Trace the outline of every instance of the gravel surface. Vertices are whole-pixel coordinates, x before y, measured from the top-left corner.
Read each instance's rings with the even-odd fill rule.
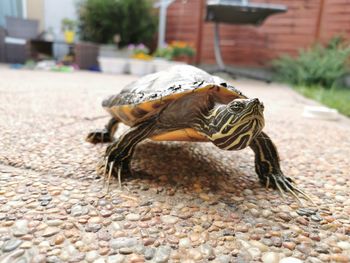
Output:
[[[232,83],[249,96],[259,97],[266,106],[266,131],[278,146],[284,173],[295,179],[299,186],[311,195],[317,206],[307,203],[301,205],[289,195],[284,199],[274,190],[261,187],[254,170],[253,153],[248,149],[237,152],[225,152],[208,143],[160,142],[145,141],[138,147],[132,165],[135,176],[123,178],[123,188],[119,190],[117,180],[113,179],[110,192],[107,196],[102,179],[96,177],[96,165],[107,145],[91,145],[83,140],[90,129],[103,127],[108,118],[99,103],[107,95],[116,93],[135,77],[106,75],[83,72],[67,73],[38,72],[0,68],[0,262],[223,262],[264,262],[268,263],[329,262],[350,262],[350,256],[350,137],[350,121],[343,117],[337,122],[306,119],[302,117],[303,106],[315,104],[284,86],[237,79]],[[127,128],[122,125],[117,135]]]

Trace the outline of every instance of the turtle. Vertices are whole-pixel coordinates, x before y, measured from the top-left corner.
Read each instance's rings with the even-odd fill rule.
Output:
[[[219,77],[211,75],[199,68],[189,65],[177,65],[169,69],[144,76],[126,86],[120,93],[109,97],[102,102],[102,106],[112,117],[103,129],[92,131],[87,135],[86,140],[91,143],[111,143],[106,150],[104,158],[104,165],[100,165],[100,170],[104,166],[104,175],[110,178],[112,170],[116,171],[115,175],[118,175],[119,185],[121,185],[121,175],[131,171],[130,162],[136,147],[140,142],[148,138],[157,141],[171,141],[210,142],[222,150],[231,151],[239,150],[249,147],[255,152],[255,170],[261,183],[267,187],[277,188],[284,198],[283,192],[289,192],[300,201],[298,194],[306,199],[310,199],[306,193],[296,186],[293,180],[283,174],[277,149],[275,145],[267,134],[262,131],[264,126],[264,104],[257,98],[249,98],[233,86]],[[125,133],[115,140],[113,138],[120,122],[130,127]]]

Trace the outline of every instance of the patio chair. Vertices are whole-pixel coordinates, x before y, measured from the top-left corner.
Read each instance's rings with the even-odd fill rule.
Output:
[[[5,42],[6,32],[4,28],[0,27],[0,62],[5,62]]]
[[[207,0],[207,6],[206,21],[213,22],[215,23],[214,30],[214,50],[217,68],[211,71],[212,73],[219,72],[225,72],[231,75],[235,76],[239,75],[245,77],[257,79],[262,79],[260,76],[237,69],[228,69],[224,63],[221,54],[220,44],[219,25],[221,23],[245,25],[251,24],[256,26],[261,25],[266,18],[274,14],[286,12],[287,8],[282,5],[269,4],[253,3],[249,3],[248,0]]]
[[[38,34],[38,21],[13,17],[6,17],[6,23],[5,34],[4,30],[0,30],[0,59],[2,58],[4,62],[11,63],[23,63],[31,57],[31,53],[30,40],[37,38]]]

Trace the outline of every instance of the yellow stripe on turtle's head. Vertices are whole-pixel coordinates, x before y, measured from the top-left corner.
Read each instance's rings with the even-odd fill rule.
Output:
[[[263,105],[258,99],[236,99],[228,104],[219,106],[216,110],[212,111],[211,116],[211,123],[210,125],[213,129],[209,136],[211,141],[217,146],[222,149],[231,150],[239,150],[249,146],[252,141],[262,130],[264,126]]]

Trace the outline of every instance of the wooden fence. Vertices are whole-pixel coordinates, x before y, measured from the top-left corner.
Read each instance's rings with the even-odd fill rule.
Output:
[[[268,66],[271,60],[284,53],[295,55],[299,49],[308,47],[318,41],[325,42],[335,35],[342,35],[349,39],[350,37],[350,0],[272,0],[268,1],[260,0],[251,0],[251,2],[282,4],[288,6],[288,11],[283,14],[274,15],[270,17],[259,27],[251,26],[241,26],[224,24],[220,26],[221,44],[224,61],[228,64],[239,65],[262,66]],[[197,50],[196,63],[210,64],[215,63],[213,45],[213,24],[204,21],[206,11],[205,0],[177,0],[168,8],[167,23],[167,32],[166,37],[168,42],[175,40],[180,40],[192,43]]]

